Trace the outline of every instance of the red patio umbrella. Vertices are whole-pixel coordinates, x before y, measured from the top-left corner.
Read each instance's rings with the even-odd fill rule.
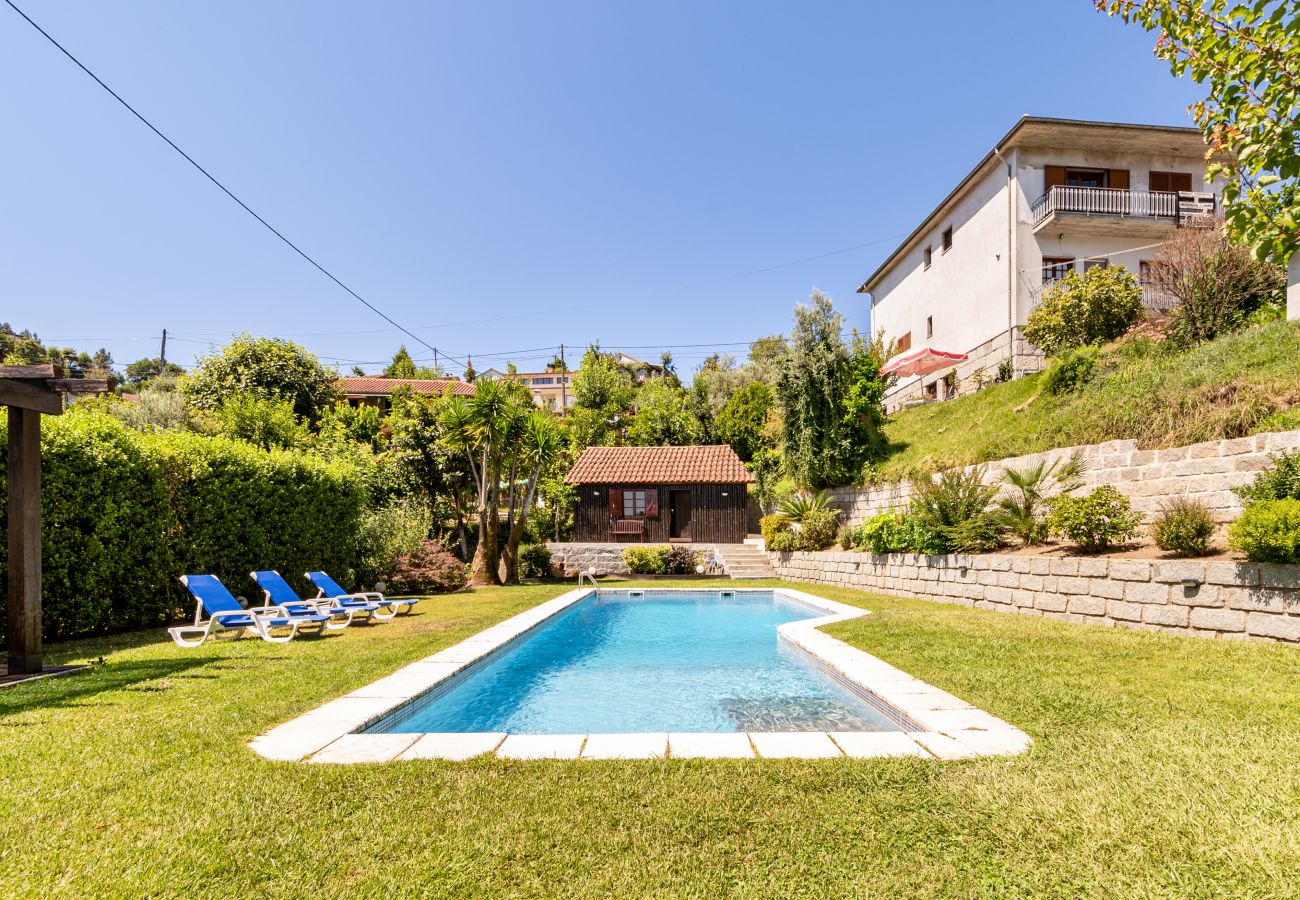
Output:
[[[950,352],[923,347],[918,349],[899,354],[889,360],[881,369],[882,374],[892,374],[900,377],[923,376],[966,360],[967,354]]]

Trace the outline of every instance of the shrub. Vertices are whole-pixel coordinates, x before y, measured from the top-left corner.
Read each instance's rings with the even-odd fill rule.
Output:
[[[1243,551],[1251,561],[1274,563],[1300,563],[1300,499],[1286,498],[1274,500],[1262,500],[1251,503],[1230,527],[1228,544],[1231,548]]]
[[[699,554],[688,547],[678,545],[666,548],[665,563],[665,574],[694,574],[696,566],[699,561]]]
[[[307,430],[298,420],[290,401],[272,399],[250,393],[235,395],[226,399],[215,410],[211,419],[217,433],[267,449],[300,447],[307,443]]]
[[[767,546],[768,549],[774,552],[787,553],[797,550],[797,535],[792,531],[787,530],[777,533]]]
[[[946,544],[943,537],[929,528],[921,521],[913,516],[896,513],[885,513],[872,517],[859,527],[857,548],[877,554],[909,552],[933,555],[945,552]]]
[[[521,577],[530,578],[548,577],[551,573],[552,554],[548,547],[543,544],[525,544],[520,547],[518,553],[519,573]]]
[[[839,546],[846,551],[854,549],[858,536],[858,529],[850,525],[846,524],[840,527],[837,538]]]
[[[654,546],[630,546],[623,553],[624,561],[631,573],[636,574],[663,574],[667,573],[669,547],[661,545]]]
[[[914,494],[909,514],[925,531],[940,536],[942,545],[937,552],[983,552],[997,547],[1001,542],[1001,525],[989,507],[997,493],[997,487],[983,483],[984,467],[967,470],[951,470],[941,473],[937,479],[921,479],[913,483]]]
[[[358,535],[358,559],[356,577],[362,583],[370,584],[394,570],[399,558],[414,553],[429,536],[433,523],[433,514],[423,503],[396,502],[365,512],[360,519]]]
[[[1065,350],[1047,369],[1043,378],[1043,388],[1047,393],[1055,395],[1068,393],[1079,390],[1093,380],[1097,372],[1100,350],[1092,345]]]
[[[773,549],[773,541],[778,534],[788,531],[791,525],[790,521],[779,515],[770,515],[760,518],[760,531],[764,539],[765,546],[769,549]]]
[[[819,551],[827,549],[835,543],[838,521],[840,514],[839,510],[827,508],[815,511],[807,514],[795,533],[797,549],[807,551]]]
[[[1233,490],[1248,503],[1259,501],[1287,499],[1300,499],[1300,451],[1284,451],[1273,458],[1273,463],[1271,467],[1259,473],[1250,484]]]
[[[1028,316],[1024,332],[1025,338],[1049,355],[1054,355],[1070,348],[1102,343],[1117,338],[1135,324],[1140,316],[1142,291],[1136,277],[1121,266],[1107,267],[1096,266],[1081,276],[1074,270],[1045,291],[1039,304]]]
[[[1052,511],[1048,520],[1049,530],[1076,542],[1085,552],[1096,553],[1116,543],[1130,539],[1137,531],[1142,517],[1132,511],[1129,501],[1112,486],[1105,485],[1082,497],[1060,495],[1049,500],[1048,504]]]
[[[1209,511],[1203,502],[1180,497],[1164,501],[1153,523],[1153,531],[1155,542],[1160,549],[1191,557],[1202,556],[1209,552],[1209,542],[1214,532],[1214,524]]]
[[[1018,538],[1023,546],[1035,545],[1045,540],[1048,532],[1042,513],[1046,497],[1052,493],[1068,493],[1081,486],[1081,476],[1085,468],[1081,457],[1076,454],[1066,458],[1057,458],[1050,463],[1043,461],[1022,469],[1007,469],[1002,476],[1002,484],[1010,491],[999,498],[996,514],[1005,529]]]
[[[391,575],[385,579],[387,591],[393,593],[423,594],[455,591],[463,588],[468,583],[468,567],[434,540],[425,540],[413,552],[400,556],[396,562]]]
[[[1005,358],[998,363],[995,378],[995,383],[1003,383],[1010,382],[1014,377],[1014,364],[1011,358]]]
[[[789,522],[798,523],[803,523],[809,515],[822,512],[830,509],[830,499],[824,490],[813,494],[801,492],[784,499],[777,505],[777,515]]]

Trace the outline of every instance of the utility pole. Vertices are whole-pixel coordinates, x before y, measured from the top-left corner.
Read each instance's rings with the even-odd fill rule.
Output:
[[[438,351],[436,347],[432,349],[434,349],[434,370],[435,374],[440,375],[441,373],[438,356]]]
[[[561,407],[561,415],[567,415],[567,383],[568,379],[567,370],[567,365],[565,361],[565,348],[563,342],[559,347],[561,377],[562,400]]]
[[[162,330],[160,354],[160,362],[158,375],[161,376],[165,375],[166,369],[166,356],[167,328]]]

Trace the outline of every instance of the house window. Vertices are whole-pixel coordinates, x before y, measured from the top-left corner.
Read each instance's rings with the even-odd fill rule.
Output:
[[[926,386],[924,390],[926,399],[933,400],[938,400],[938,392],[939,382],[937,381]]]
[[[1097,170],[1073,169],[1065,169],[1065,186],[1091,188],[1108,188],[1108,170],[1101,169]]]
[[[626,517],[636,517],[645,515],[646,507],[646,490],[625,490],[623,493],[623,515]]]
[[[1084,261],[1083,270],[1085,273],[1094,268],[1109,268],[1109,260],[1104,258],[1099,259],[1090,259]]]
[[[950,225],[942,234],[942,248],[945,253],[952,248],[953,242],[953,229]]]
[[[1149,189],[1154,192],[1164,192],[1191,191],[1192,177],[1190,173],[1162,172],[1153,171],[1149,172]]]
[[[911,334],[910,331],[897,340],[896,347],[896,353],[901,353],[910,350],[911,346]]]
[[[924,256],[924,268],[929,269],[932,263],[933,247],[927,246],[924,251],[923,258]]]
[[[928,340],[933,337],[933,316],[927,316],[926,321],[926,336]]]
[[[1054,257],[1043,257],[1043,283],[1047,284],[1064,278],[1074,267],[1074,258]]]

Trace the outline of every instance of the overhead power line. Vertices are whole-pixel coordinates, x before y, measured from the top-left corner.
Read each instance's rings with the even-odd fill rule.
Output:
[[[434,347],[398,323],[347,285],[268,222],[155,126],[38,24],[11,0],[4,0],[7,4],[70,60],[98,84],[133,115],[238,205],[296,253],[354,298],[394,327],[431,351],[437,352]]]

